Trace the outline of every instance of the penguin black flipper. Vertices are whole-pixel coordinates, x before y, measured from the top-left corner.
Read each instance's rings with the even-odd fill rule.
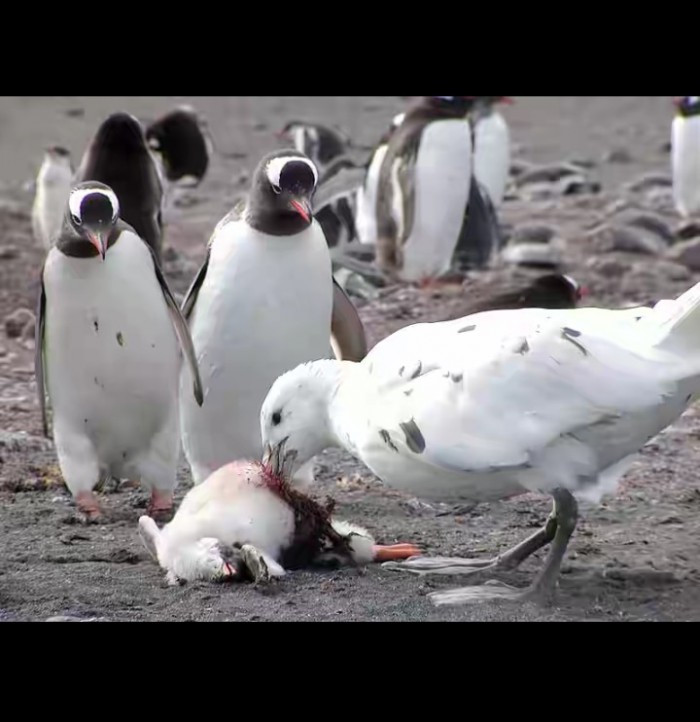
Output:
[[[501,235],[496,211],[487,191],[473,176],[471,184],[469,198],[461,231],[453,256],[453,268],[463,271],[472,268],[480,268],[487,265],[492,256],[502,245]]]
[[[45,378],[44,371],[44,335],[45,323],[46,301],[45,289],[43,279],[44,266],[42,265],[40,276],[40,289],[37,302],[35,330],[35,373],[38,396],[42,419],[42,430],[45,437],[49,438],[48,420],[46,404]]]
[[[338,282],[333,277],[333,304],[331,326],[331,334],[334,350],[339,360],[345,360],[359,362],[363,360],[369,351],[363,325],[356,308]]]
[[[186,321],[189,321],[190,317],[195,305],[199,291],[205,279],[210,258],[210,251],[208,247],[206,256],[204,261],[200,267],[187,292],[183,301],[181,308],[182,315]]]
[[[193,378],[194,394],[197,403],[202,406],[204,398],[203,389],[193,342],[190,333],[188,324],[176,301],[160,268],[156,254],[153,248],[146,243],[153,259],[155,273],[168,307],[173,325],[181,347],[190,369]]]

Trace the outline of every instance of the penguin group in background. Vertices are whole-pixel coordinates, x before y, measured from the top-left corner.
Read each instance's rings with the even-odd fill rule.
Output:
[[[676,209],[682,217],[688,218],[700,213],[700,96],[684,96],[675,98],[677,110],[672,126],[671,150],[673,193]]]
[[[286,123],[282,130],[277,133],[277,137],[287,143],[291,144],[296,150],[305,155],[313,162],[321,178],[325,172],[328,165],[340,156],[345,155],[352,145],[350,139],[340,131],[323,125],[295,120]]]
[[[178,392],[182,350],[188,365],[186,393],[199,405],[203,398],[197,363],[187,325],[158,266],[153,249],[137,232],[120,218],[120,204],[114,189],[93,180],[76,185],[69,194],[62,228],[41,270],[41,286],[37,310],[35,370],[45,435],[49,436],[46,390],[52,411],[53,436],[62,474],[82,516],[92,522],[103,516],[94,489],[100,481],[114,477],[138,481],[151,487],[150,515],[168,514],[172,508],[180,446]]]
[[[76,176],[75,182],[98,181],[110,187],[119,199],[120,215],[153,250],[156,257],[160,263],[163,226],[162,214],[164,193],[163,177],[158,163],[148,146],[142,125],[135,117],[127,113],[119,112],[111,115],[101,124],[84,154]]]
[[[473,153],[471,125],[467,115],[475,103],[473,97],[457,96],[425,96],[409,108],[403,120],[390,137],[379,173],[376,208],[377,226],[377,266],[396,281],[415,282],[431,281],[450,270],[453,256],[463,225],[472,185]]]
[[[61,146],[53,146],[46,149],[43,162],[37,175],[35,193],[31,216],[33,234],[36,241],[40,243],[48,250],[60,231],[64,220],[66,202],[71,190],[74,172],[69,151]]]
[[[160,159],[164,174],[168,182],[186,184],[190,186],[197,186],[206,175],[213,149],[212,143],[204,122],[191,106],[180,106],[147,126],[145,130],[145,137],[150,148]]]
[[[259,421],[260,406],[271,384],[281,373],[304,361],[331,356],[358,361],[368,352],[363,327],[355,308],[332,276],[330,251],[320,225],[314,219],[311,205],[319,174],[310,159],[296,150],[283,150],[267,154],[257,166],[245,206],[222,219],[209,242],[207,255],[182,304],[183,313],[188,320],[201,371],[206,401],[201,408],[187,394],[181,393],[182,442],[196,484],[205,480],[212,472],[234,459],[262,457]],[[313,477],[313,467],[308,464],[298,478],[309,483]],[[183,370],[183,388],[189,383]]]

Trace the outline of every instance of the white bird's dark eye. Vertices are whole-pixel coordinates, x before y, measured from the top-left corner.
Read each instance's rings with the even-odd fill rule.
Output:
[[[271,184],[273,190],[276,194],[280,194],[281,192],[281,187],[277,185],[273,184]]]
[[[72,220],[74,224],[79,226],[82,225],[82,221],[81,218],[74,214],[72,214]]]
[[[272,414],[272,415],[271,419],[274,426],[276,426],[280,424],[282,419],[281,414],[281,412],[277,411]]]

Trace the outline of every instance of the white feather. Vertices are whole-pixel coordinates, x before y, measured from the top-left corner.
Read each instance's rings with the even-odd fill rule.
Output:
[[[174,486],[179,444],[177,395],[180,355],[175,331],[154,268],[153,260],[145,243],[131,232],[122,232],[116,244],[108,250],[106,259],[68,257],[55,248],[49,252],[44,271],[46,300],[45,361],[47,384],[53,411],[54,434],[58,456],[66,483],[73,494],[94,488],[101,473],[144,481],[166,491]]]
[[[278,375],[302,362],[331,355],[330,336],[332,305],[331,259],[323,232],[315,221],[307,230],[292,237],[270,236],[254,230],[243,220],[220,225],[213,236],[208,271],[199,292],[190,325],[204,389],[204,405],[200,407],[184,393],[181,403],[183,446],[197,484],[215,470],[234,459],[261,458],[262,450],[258,417],[261,404],[269,387]],[[189,376],[183,372],[182,384],[189,385]]]
[[[686,218],[700,213],[700,116],[686,117],[676,116],[672,125],[672,161],[673,191],[676,207],[679,213]]]
[[[314,177],[314,184],[318,183],[318,174],[314,163],[307,158],[299,156],[278,156],[269,161],[266,168],[266,172],[269,180],[273,187],[279,187],[281,174],[286,164],[292,162],[304,162],[311,170]]]
[[[503,201],[510,171],[510,139],[508,125],[500,113],[494,111],[489,115],[483,118],[475,126],[474,173],[478,181],[485,186],[495,207],[499,207]]]

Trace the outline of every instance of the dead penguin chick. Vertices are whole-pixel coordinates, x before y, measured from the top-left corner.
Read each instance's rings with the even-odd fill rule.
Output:
[[[252,579],[259,583],[284,575],[286,571],[329,562],[365,564],[375,561],[407,559],[421,552],[412,544],[378,545],[365,529],[347,522],[331,519],[332,502],[325,507],[295,489],[280,476],[272,474],[267,467],[253,461],[236,461],[222,467],[188,492],[172,521],[160,529],[148,515],[139,519],[139,531],[146,548],[166,572],[169,583]]]

